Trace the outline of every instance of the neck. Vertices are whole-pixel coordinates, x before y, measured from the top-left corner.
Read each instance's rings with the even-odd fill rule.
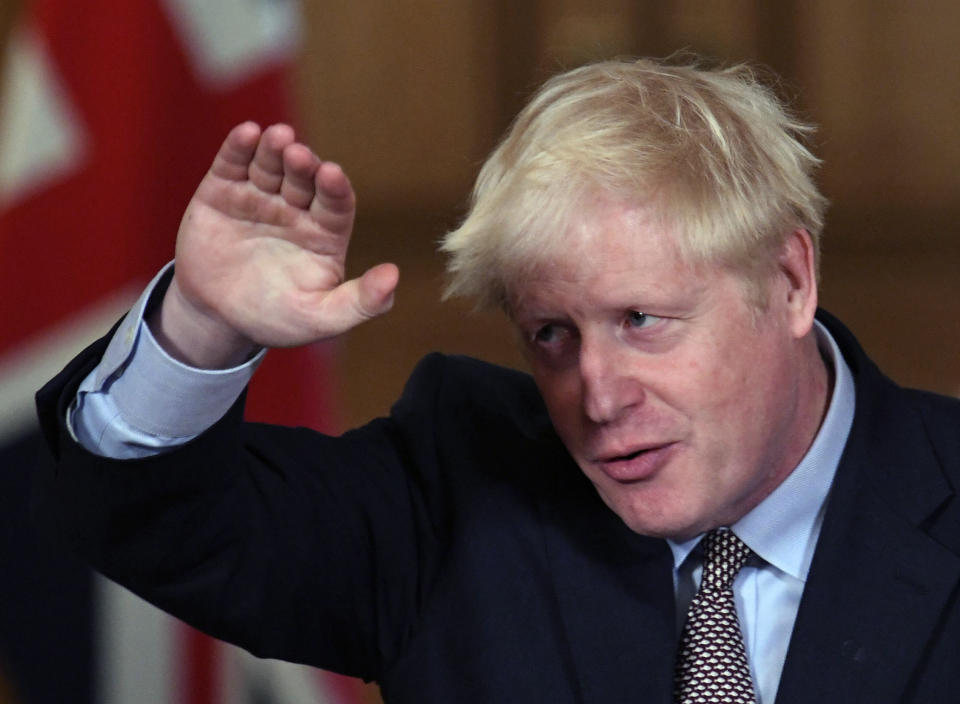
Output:
[[[792,424],[794,429],[786,436],[788,440],[780,449],[782,466],[780,482],[799,464],[812,445],[823,423],[829,406],[835,375],[832,363],[820,351],[815,331],[811,330],[807,338],[803,340],[797,363],[798,373],[795,377],[795,391],[797,400]]]
[[[835,372],[834,365],[820,349],[815,331],[811,331],[807,344],[811,348],[806,355],[809,369],[808,377],[812,382],[810,386],[810,396],[807,402],[807,412],[809,431],[804,453],[808,450],[822,425],[828,409],[835,382]]]

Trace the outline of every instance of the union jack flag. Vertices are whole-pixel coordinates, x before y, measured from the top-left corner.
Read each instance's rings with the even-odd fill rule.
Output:
[[[34,420],[32,394],[85,344],[103,334],[171,255],[181,212],[230,126],[250,118],[264,124],[291,120],[290,71],[299,44],[300,8],[289,0],[36,0],[27,4],[6,48],[0,108],[0,449],[0,565],[0,600],[0,700],[34,704],[73,702],[77,704],[210,704],[307,702],[353,704],[368,696],[351,681],[302,667],[260,660],[199,634],[53,551],[33,536],[27,513],[31,466],[43,461]],[[330,361],[325,348],[269,354],[251,390],[250,413],[259,419],[330,429],[332,412],[324,392]]]

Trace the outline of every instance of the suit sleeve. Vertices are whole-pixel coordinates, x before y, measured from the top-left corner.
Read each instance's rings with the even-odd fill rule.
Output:
[[[102,573],[200,629],[263,656],[305,663],[373,680],[396,658],[414,627],[443,543],[443,516],[428,511],[423,484],[436,472],[432,410],[438,384],[436,362],[421,363],[390,419],[381,419],[336,439],[308,430],[242,423],[242,397],[220,422],[191,442],[168,454],[133,460],[114,460],[92,455],[73,440],[62,422],[79,383],[96,364],[105,342],[94,344],[38,393],[38,407],[44,435],[56,462],[50,474],[40,477],[41,492],[35,513],[44,531],[72,547]]]

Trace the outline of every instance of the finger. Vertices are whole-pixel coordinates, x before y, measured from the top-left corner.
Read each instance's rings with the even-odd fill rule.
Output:
[[[364,322],[389,311],[393,305],[395,292],[399,278],[399,271],[395,264],[385,263],[373,267],[358,278],[346,281],[328,294],[317,312],[321,332],[324,337],[340,334]]]
[[[236,126],[230,131],[219,149],[211,167],[211,173],[218,177],[235,181],[242,181],[248,179],[248,170],[254,155],[261,132],[259,125],[251,121],[247,121]]]
[[[353,188],[348,178],[341,167],[334,162],[328,161],[323,163],[317,171],[315,180],[316,184],[316,196],[319,205],[325,209],[337,212],[343,212],[353,209],[355,205]]]
[[[347,234],[351,228],[356,207],[356,197],[350,181],[340,166],[333,162],[323,162],[317,170],[315,178],[315,195],[310,207],[311,214],[321,226],[332,232]]]
[[[294,142],[295,136],[292,128],[284,124],[275,124],[265,129],[259,141],[249,169],[249,179],[260,190],[270,194],[279,193],[284,174],[283,165],[283,153],[286,147]]]
[[[283,167],[283,177],[279,192],[287,202],[296,207],[305,209],[309,207],[315,195],[315,175],[321,164],[320,159],[305,145],[297,143],[289,144],[284,150],[282,155]]]

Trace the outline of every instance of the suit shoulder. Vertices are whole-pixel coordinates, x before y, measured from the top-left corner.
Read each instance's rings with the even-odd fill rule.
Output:
[[[430,376],[440,375],[457,379],[470,380],[499,381],[503,383],[514,385],[520,385],[529,384],[532,388],[533,382],[529,374],[516,369],[498,365],[475,358],[462,355],[450,355],[439,352],[432,352],[421,359],[416,366],[411,376],[411,382],[423,375]]]
[[[953,486],[960,486],[960,400],[931,392],[913,389],[903,389],[903,397],[919,418],[932,448],[942,468],[948,475]]]
[[[403,393],[393,410],[394,415],[421,414],[431,409],[437,413],[470,417],[476,422],[491,416],[516,426],[527,434],[542,431],[547,420],[545,407],[531,376],[521,371],[464,356],[430,353],[419,362],[407,383]]]

